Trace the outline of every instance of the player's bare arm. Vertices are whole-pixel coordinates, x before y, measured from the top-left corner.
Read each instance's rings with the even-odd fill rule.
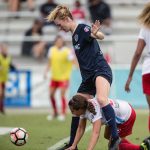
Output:
[[[50,69],[50,60],[48,60],[44,73],[44,79],[47,79],[47,74]]]
[[[94,146],[95,147],[97,142],[99,138],[100,130],[101,126],[101,122],[102,121],[98,120],[94,122],[93,125],[92,134],[90,138],[89,143],[87,150],[94,150]]]
[[[133,74],[139,60],[141,56],[145,46],[146,45],[144,40],[143,39],[139,39],[138,42],[136,50],[132,60],[130,71],[127,81],[125,85],[125,91],[130,92],[130,82],[131,84]]]
[[[85,131],[86,123],[86,119],[81,119],[79,123],[79,124],[75,138],[74,143],[73,142],[72,146],[65,150],[75,150],[76,147],[83,135]]]
[[[104,39],[104,34],[103,33],[99,31],[101,26],[100,21],[98,20],[96,20],[95,23],[92,24],[91,31],[91,36],[94,38],[102,40]]]

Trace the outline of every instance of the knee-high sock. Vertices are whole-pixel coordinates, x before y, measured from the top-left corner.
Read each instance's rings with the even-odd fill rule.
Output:
[[[2,99],[0,99],[0,112],[4,112],[4,103]]]
[[[129,141],[125,139],[123,139],[119,145],[119,150],[140,150],[140,146],[138,145],[133,144]]]
[[[115,113],[111,105],[109,104],[107,105],[103,107],[102,106],[102,110],[104,114],[105,118],[107,121],[107,123],[111,130],[111,136],[112,138],[116,138],[120,136],[118,134],[117,127],[115,117]]]
[[[148,127],[150,133],[150,115],[148,121]]]
[[[71,146],[73,144],[76,134],[77,129],[78,127],[79,121],[79,117],[74,117],[73,115],[71,125],[70,135],[70,139],[69,144]]]
[[[52,96],[50,98],[53,109],[54,113],[54,115],[57,115],[57,110],[55,98]]]
[[[0,90],[3,90],[1,91],[0,91],[2,94],[0,96],[0,112],[4,113],[4,106],[5,92],[5,84],[3,82],[0,86],[1,86]]]
[[[62,114],[66,115],[64,114],[66,114],[66,110],[67,106],[66,99],[65,97],[61,97],[62,105]]]

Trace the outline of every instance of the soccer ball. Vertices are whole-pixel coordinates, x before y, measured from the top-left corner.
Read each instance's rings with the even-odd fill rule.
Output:
[[[10,135],[11,142],[17,146],[21,146],[25,144],[26,143],[28,138],[28,134],[26,130],[22,128],[15,128],[11,130]]]

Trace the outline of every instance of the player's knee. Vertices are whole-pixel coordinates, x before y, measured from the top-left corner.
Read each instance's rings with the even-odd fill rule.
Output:
[[[107,98],[102,96],[98,96],[97,99],[100,105],[101,106],[105,106],[108,102]]]

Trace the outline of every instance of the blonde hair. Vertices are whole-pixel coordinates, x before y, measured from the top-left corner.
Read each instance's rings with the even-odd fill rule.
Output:
[[[146,4],[143,10],[139,16],[138,17],[140,23],[146,27],[150,28],[150,2]]]
[[[58,17],[58,18],[63,20],[64,19],[67,17],[71,18],[73,21],[73,18],[71,12],[70,12],[68,7],[60,5],[58,6],[53,10],[50,12],[46,19],[48,19],[46,20],[50,22],[53,21]]]

